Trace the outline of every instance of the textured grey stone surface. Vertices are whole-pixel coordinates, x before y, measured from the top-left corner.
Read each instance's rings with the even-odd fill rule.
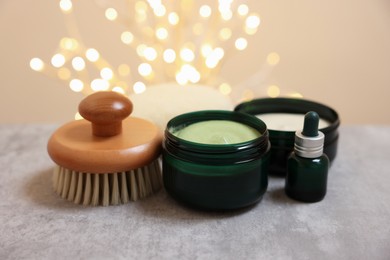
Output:
[[[0,259],[390,259],[390,126],[357,126],[341,127],[338,155],[329,173],[328,194],[322,202],[310,204],[296,202],[286,197],[283,191],[284,181],[280,178],[270,177],[268,190],[260,203],[248,209],[231,212],[205,212],[193,210],[178,204],[163,191],[144,200],[120,206],[100,207],[82,207],[63,200],[51,190],[51,175],[53,164],[46,152],[46,143],[50,134],[57,127],[50,125],[1,125],[0,130],[0,167]]]

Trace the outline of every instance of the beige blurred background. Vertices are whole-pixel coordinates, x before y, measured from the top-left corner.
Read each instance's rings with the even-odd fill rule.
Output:
[[[298,0],[292,1],[272,0],[256,1],[245,1],[253,11],[259,13],[262,21],[258,33],[249,39],[249,44],[246,50],[230,57],[221,70],[221,74],[234,86],[238,86],[252,77],[264,64],[269,53],[276,52],[280,55],[280,61],[259,85],[265,91],[269,85],[277,85],[281,90],[281,95],[294,91],[301,93],[306,98],[327,104],[338,111],[344,124],[390,124],[390,21],[390,2],[386,0],[331,0],[327,1],[311,0]],[[39,57],[48,62],[55,51],[61,38],[67,35],[63,15],[58,7],[58,1],[48,0],[26,0],[20,1],[0,0],[0,123],[57,123],[72,120],[82,94],[70,91],[66,83],[60,81],[31,70],[28,63],[32,57]],[[112,63],[119,62],[126,50],[119,41],[119,36],[123,27],[104,19],[104,10],[94,1],[73,1],[76,19],[84,42],[100,50]]]

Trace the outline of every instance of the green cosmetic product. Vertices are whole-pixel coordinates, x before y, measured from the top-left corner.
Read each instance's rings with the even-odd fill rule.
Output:
[[[287,161],[287,172],[285,186],[285,191],[288,196],[296,200],[307,202],[317,202],[322,200],[326,196],[328,170],[329,166],[329,160],[326,154],[323,153],[324,135],[321,131],[318,131],[319,117],[316,112],[308,112],[305,116],[303,130],[296,131],[294,150],[289,157]]]
[[[254,116],[238,112],[214,110],[205,110],[179,115],[168,122],[163,143],[163,180],[166,191],[175,199],[187,205],[202,209],[217,210],[237,209],[248,206],[260,201],[267,188],[268,182],[268,165],[270,150],[270,143],[268,139],[268,133],[265,123]]]
[[[176,136],[180,138],[188,141],[206,144],[216,145],[221,144],[232,144],[250,141],[256,138],[260,137],[260,133],[253,128],[244,124],[232,121],[224,120],[209,120],[205,121],[192,124],[180,130],[173,133]]]

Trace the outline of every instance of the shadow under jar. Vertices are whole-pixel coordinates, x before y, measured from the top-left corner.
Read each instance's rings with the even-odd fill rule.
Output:
[[[287,159],[294,148],[295,131],[302,129],[304,114],[310,111],[314,111],[317,112],[321,119],[325,120],[328,123],[319,129],[325,135],[324,152],[328,157],[331,163],[335,159],[337,152],[338,140],[339,136],[338,129],[340,122],[338,113],[333,109],[325,105],[309,100],[293,98],[262,98],[260,99],[255,99],[251,101],[242,103],[235,107],[235,111],[241,112],[256,116],[261,119],[266,115],[281,113],[296,115],[301,115],[301,121],[297,122],[299,126],[295,129],[275,129],[271,128],[269,123],[264,119],[269,131],[269,137],[271,144],[270,173],[275,175],[282,176],[286,176]],[[282,121],[277,123],[281,126],[287,122]]]
[[[202,209],[215,210],[237,209],[248,206],[260,201],[268,186],[268,165],[270,150],[270,145],[268,137],[268,131],[264,122],[253,116],[238,112],[214,110],[205,110],[180,115],[170,120],[165,131],[165,138],[163,144],[163,180],[165,188],[170,195],[177,200],[187,205]],[[189,141],[176,136],[177,132],[193,124],[211,120],[232,121],[249,127],[258,132],[258,136],[253,139],[242,142],[223,144],[212,144]]]

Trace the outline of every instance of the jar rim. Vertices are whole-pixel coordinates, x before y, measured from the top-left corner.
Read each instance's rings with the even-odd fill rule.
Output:
[[[235,107],[234,111],[237,111],[250,114],[255,115],[270,113],[282,113],[303,114],[309,111],[316,111],[319,115],[321,117],[329,121],[330,125],[327,126],[320,129],[318,129],[324,133],[330,132],[338,128],[340,124],[340,121],[338,113],[330,107],[321,103],[305,99],[297,98],[293,98],[281,97],[279,98],[261,98],[241,103]],[[294,135],[296,131],[284,131],[269,129],[270,134],[284,132]]]
[[[180,115],[170,120],[167,124],[165,131],[165,140],[163,146],[165,150],[170,152],[172,155],[190,160],[196,158],[203,161],[207,161],[211,158],[215,162],[232,160],[238,162],[252,160],[261,156],[270,150],[268,131],[264,122],[255,116],[239,112],[222,110],[201,110]],[[248,141],[230,144],[207,144],[194,142],[182,139],[176,136],[172,133],[172,129],[179,129],[198,122],[206,121],[209,120],[229,120],[245,124],[252,127],[260,133],[260,136]]]
[[[264,122],[260,119],[254,116],[236,111],[216,110],[203,110],[182,114],[171,119],[167,124],[164,134],[172,140],[179,142],[184,146],[195,148],[198,150],[204,150],[204,149],[217,152],[221,150],[238,149],[244,149],[254,143],[261,142],[266,137],[268,137],[268,131]],[[173,134],[173,132],[198,122],[207,121],[209,120],[229,120],[245,124],[253,128],[259,132],[260,136],[250,140],[242,142],[229,144],[208,144],[189,141],[178,137]]]

